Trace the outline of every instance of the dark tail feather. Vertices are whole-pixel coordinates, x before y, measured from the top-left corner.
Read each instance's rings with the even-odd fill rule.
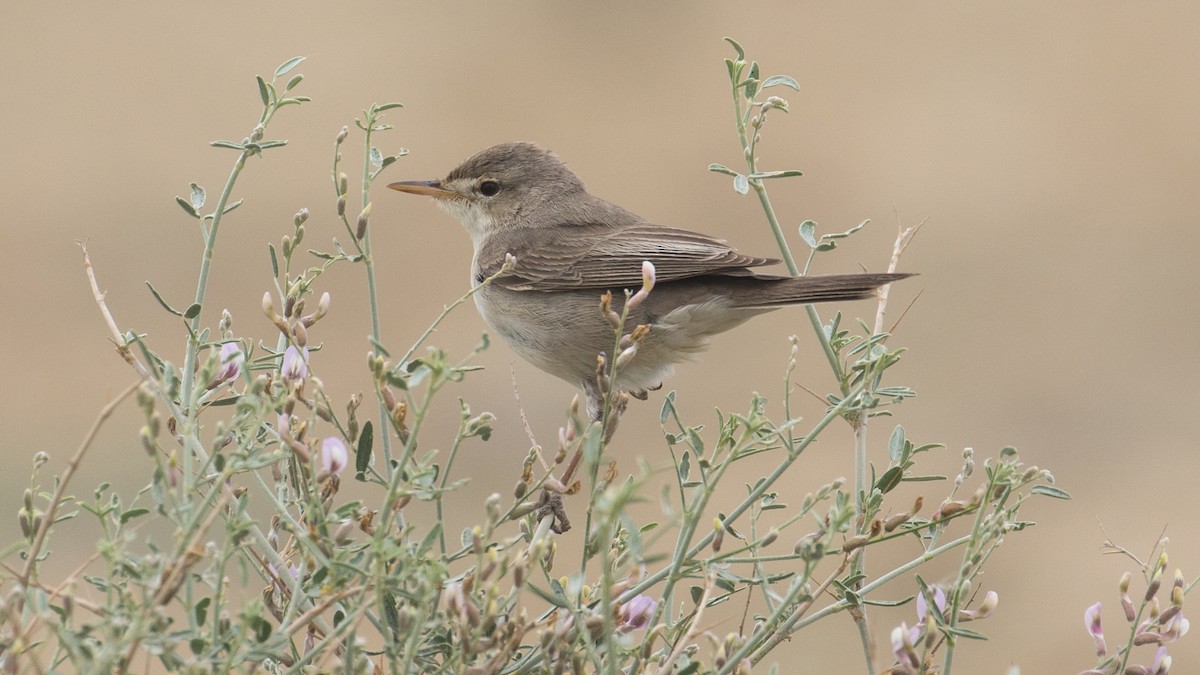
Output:
[[[855,300],[871,297],[878,287],[912,276],[908,274],[867,273],[863,274],[830,275],[801,277],[747,278],[744,283],[738,283],[732,295],[734,306],[750,309],[776,307],[783,305]]]

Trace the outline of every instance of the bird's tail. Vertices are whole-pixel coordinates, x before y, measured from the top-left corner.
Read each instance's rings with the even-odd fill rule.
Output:
[[[746,283],[735,283],[732,295],[733,306],[748,309],[766,309],[786,305],[864,299],[872,296],[878,287],[912,276],[912,274],[865,273],[855,274],[793,277],[753,277],[745,279]]]

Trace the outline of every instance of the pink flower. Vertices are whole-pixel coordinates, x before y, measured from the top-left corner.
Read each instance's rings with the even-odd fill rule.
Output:
[[[893,630],[891,636],[893,654],[899,666],[898,672],[907,673],[915,673],[920,664],[920,660],[915,649],[915,644],[920,636],[920,626],[909,627],[903,622]]]
[[[944,616],[946,605],[946,595],[944,590],[938,586],[930,586],[929,589],[933,597],[939,615]],[[919,592],[916,597],[916,610],[919,624],[924,625],[926,621],[928,610],[925,593]]]
[[[233,381],[241,376],[245,360],[245,355],[238,342],[228,342],[221,345],[218,354],[219,363],[218,368],[209,385],[210,390],[222,384]]]
[[[1097,602],[1085,610],[1084,620],[1085,626],[1095,643],[1097,655],[1103,657],[1107,652],[1106,645],[1103,634],[1100,612],[1101,612],[1101,603]]]
[[[348,462],[348,450],[341,438],[334,436],[327,437],[322,441],[320,454],[322,474],[339,474],[346,466]]]
[[[618,632],[624,633],[645,628],[653,616],[657,608],[657,602],[652,598],[643,594],[639,594],[620,606],[619,613],[619,622],[616,628]]]
[[[308,375],[308,369],[309,353],[307,348],[299,348],[294,345],[288,347],[284,354],[281,369],[281,374],[284,379],[292,381],[302,381],[306,379]]]

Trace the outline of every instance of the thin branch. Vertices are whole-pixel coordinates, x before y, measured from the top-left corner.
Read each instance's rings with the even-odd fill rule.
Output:
[[[28,585],[41,549],[44,543],[49,530],[53,523],[70,481],[103,424],[120,404],[141,385],[139,381],[127,387],[102,409],[79,447],[69,461],[65,469],[39,526],[29,550],[25,563],[17,578],[23,585]]]

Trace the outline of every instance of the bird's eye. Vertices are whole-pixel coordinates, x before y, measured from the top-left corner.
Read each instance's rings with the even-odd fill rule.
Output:
[[[494,180],[484,180],[479,185],[479,191],[483,196],[490,197],[499,193],[501,189],[500,184]]]

